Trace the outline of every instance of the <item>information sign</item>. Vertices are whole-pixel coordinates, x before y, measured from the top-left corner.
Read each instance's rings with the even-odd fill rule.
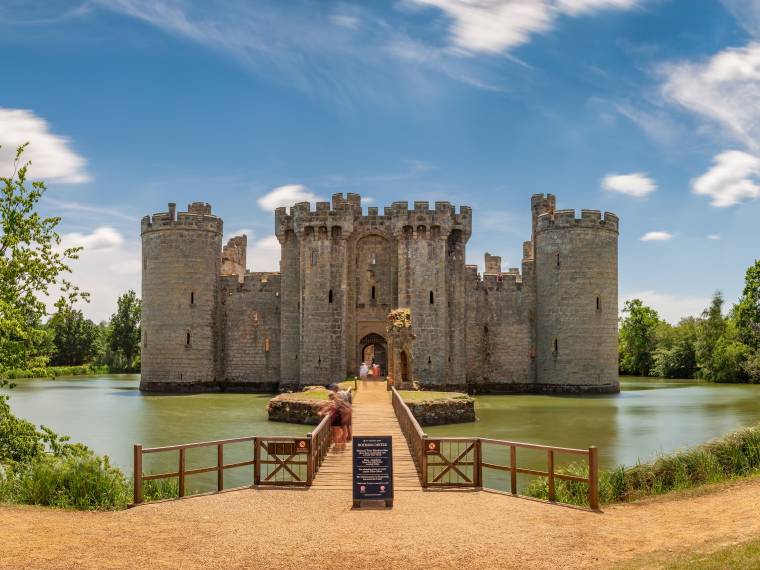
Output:
[[[392,436],[361,436],[353,435],[353,499],[355,507],[362,507],[362,501],[384,501],[386,506],[391,507],[393,503]]]

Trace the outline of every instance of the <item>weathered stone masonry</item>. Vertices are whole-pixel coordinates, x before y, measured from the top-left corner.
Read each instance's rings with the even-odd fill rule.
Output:
[[[363,213],[360,196],[335,194],[331,203],[302,203],[275,211],[275,231],[281,246],[280,273],[247,272],[245,236],[234,237],[222,248],[222,222],[206,203],[194,203],[178,214],[171,203],[168,211],[142,219],[143,263],[143,307],[142,390],[160,391],[244,390],[269,392],[311,384],[326,384],[355,374],[361,361],[372,356],[386,371],[388,344],[385,320],[390,309],[409,306],[412,315],[414,378],[425,387],[487,392],[617,392],[617,216],[596,211],[556,210],[553,194],[532,196],[532,237],[523,244],[522,267],[502,271],[500,257],[486,254],[484,275],[465,263],[465,249],[472,230],[472,209],[463,205],[458,212],[447,202],[415,202],[411,210],[406,202],[396,202],[381,213],[375,206]]]

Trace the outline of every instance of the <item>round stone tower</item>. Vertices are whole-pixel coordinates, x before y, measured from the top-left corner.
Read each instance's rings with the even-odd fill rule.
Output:
[[[536,381],[538,390],[549,392],[606,393],[619,392],[617,331],[618,321],[618,217],[608,212],[603,217],[599,211],[582,209],[580,218],[575,218],[575,210],[556,210],[538,214],[535,228],[536,326]]]
[[[187,212],[176,213],[175,204],[169,204],[169,212],[143,217],[141,225],[142,251],[142,314],[141,391],[206,391],[218,388],[218,286],[221,267],[222,241],[222,220],[211,214],[211,205],[197,202],[189,205]]]

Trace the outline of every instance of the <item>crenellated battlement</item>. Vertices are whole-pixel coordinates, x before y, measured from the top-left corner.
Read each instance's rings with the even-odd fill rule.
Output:
[[[565,209],[561,210],[556,210],[552,213],[542,213],[537,217],[536,232],[540,232],[547,229],[564,228],[586,228],[617,232],[619,231],[619,219],[617,215],[609,212],[604,212],[604,216],[599,210],[581,210],[581,216],[577,218],[575,210],[571,209]]]
[[[221,275],[220,280],[221,289],[227,296],[237,293],[241,293],[254,291],[261,292],[268,292],[278,296],[280,292],[281,276],[280,272],[246,272],[240,280],[237,275]]]
[[[408,202],[395,202],[390,206],[384,207],[382,215],[378,207],[368,207],[366,215],[362,212],[361,195],[350,193],[344,197],[342,193],[333,195],[332,202],[316,202],[313,210],[309,202],[300,202],[290,208],[280,207],[275,210],[275,224],[277,237],[282,240],[288,231],[292,231],[301,236],[314,237],[346,237],[354,230],[363,226],[369,226],[399,235],[411,227],[417,236],[416,228],[425,228],[425,235],[438,235],[444,237],[455,229],[465,232],[468,237],[471,233],[472,221],[472,209],[467,206],[461,206],[458,213],[449,202],[441,201],[435,202],[433,209],[428,201],[415,201],[410,210]]]
[[[487,273],[479,274],[477,265],[467,265],[465,268],[466,279],[471,282],[476,289],[484,290],[488,292],[501,291],[517,291],[522,290],[524,283],[523,276],[518,268],[509,268],[508,272],[496,273]]]
[[[144,216],[141,221],[141,234],[154,231],[177,229],[182,230],[200,230],[223,234],[223,223],[221,219],[211,213],[211,205],[203,202],[190,203],[186,212],[176,212],[176,203],[169,203],[167,212],[156,213],[151,216]]]

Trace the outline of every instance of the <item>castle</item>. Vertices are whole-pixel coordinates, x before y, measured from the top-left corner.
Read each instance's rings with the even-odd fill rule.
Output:
[[[502,270],[500,257],[486,254],[484,275],[465,263],[465,249],[472,230],[472,208],[437,201],[432,210],[427,202],[395,202],[381,213],[376,206],[363,211],[359,194],[333,195],[332,202],[302,203],[275,211],[275,231],[281,246],[280,272],[250,272],[246,270],[246,236],[237,236],[222,246],[223,224],[206,203],[192,203],[184,213],[171,203],[167,212],[142,218],[142,391],[197,391],[226,390],[271,392],[308,385],[335,382],[356,374],[362,360],[374,359],[385,372],[388,360],[387,314],[398,307],[410,308],[414,341],[408,356],[415,380],[426,388],[466,390],[477,393],[535,392],[606,393],[619,391],[617,359],[618,216],[593,210],[556,210],[554,194],[531,197],[532,235],[523,245],[522,267]]]

